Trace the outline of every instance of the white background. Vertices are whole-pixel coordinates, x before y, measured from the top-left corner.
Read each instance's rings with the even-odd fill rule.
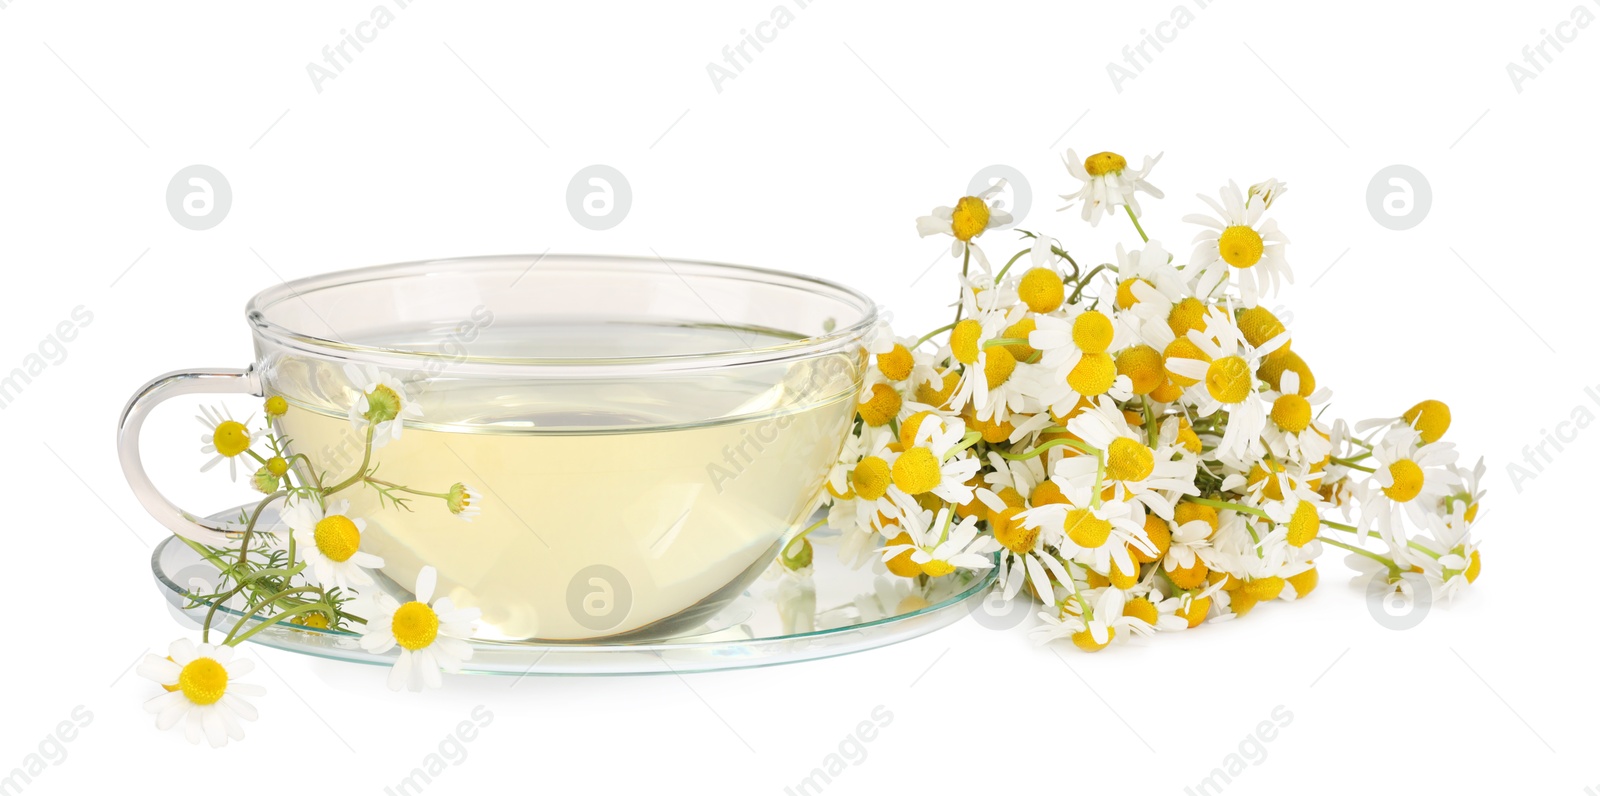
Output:
[[[827,793],[1008,790],[1025,783],[1055,790],[1178,793],[1196,785],[1281,704],[1294,717],[1226,792],[1448,791],[1574,793],[1600,785],[1592,662],[1593,481],[1600,431],[1579,430],[1538,477],[1514,487],[1505,468],[1579,408],[1600,415],[1583,388],[1600,383],[1593,353],[1593,121],[1600,29],[1559,28],[1571,41],[1517,91],[1505,67],[1591,0],[1472,5],[1353,2],[1333,6],[1218,0],[1186,27],[1118,91],[1106,69],[1179,3],[813,3],[718,92],[706,70],[779,2],[413,4],[318,92],[306,70],[379,0],[307,4],[0,1],[0,317],[0,373],[17,366],[80,304],[94,315],[66,353],[2,410],[7,625],[0,774],[19,764],[80,704],[94,718],[25,792],[81,792],[120,784],[194,792],[380,792],[402,779],[479,704],[495,719],[431,788],[781,793],[807,776],[879,704],[894,717]],[[894,310],[906,334],[941,323],[954,263],[914,233],[914,218],[961,196],[980,167],[1004,163],[1028,175],[1033,199],[1023,227],[1045,229],[1097,262],[1132,231],[1117,218],[1090,232],[1055,197],[1073,187],[1059,159],[1066,149],[1166,154],[1151,178],[1169,197],[1147,206],[1147,230],[1182,255],[1194,231],[1178,221],[1227,180],[1287,179],[1293,189],[1273,210],[1290,239],[1294,341],[1347,419],[1397,413],[1424,396],[1450,401],[1457,445],[1490,461],[1483,578],[1461,599],[1404,633],[1379,625],[1337,556],[1326,557],[1322,588],[1304,603],[1264,605],[1245,620],[1089,654],[1032,646],[1021,629],[994,633],[970,621],[888,649],[796,666],[711,675],[523,680],[460,677],[423,696],[388,692],[382,671],[262,650],[254,680],[269,688],[246,740],[218,752],[157,731],[140,704],[157,691],[129,667],[179,634],[152,585],[146,556],[165,533],[139,509],[116,464],[112,430],[125,398],[148,377],[183,366],[245,366],[251,349],[240,309],[251,295],[284,279],[391,261],[480,253],[598,252],[721,260],[814,273],[854,284]],[[227,505],[215,472],[201,478],[188,405],[151,424],[151,463],[172,495],[198,509]],[[632,185],[632,212],[610,231],[586,230],[568,214],[565,186],[577,169],[598,162],[618,168]],[[220,169],[232,187],[233,207],[215,229],[191,232],[168,215],[165,186],[179,169],[199,162]],[[1380,227],[1367,205],[1368,181],[1391,163],[1416,167],[1432,187],[1427,217],[1408,232]],[[990,233],[989,251],[1009,255],[1014,234]]]

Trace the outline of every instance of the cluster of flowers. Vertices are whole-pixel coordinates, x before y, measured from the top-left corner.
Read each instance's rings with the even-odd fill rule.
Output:
[[[410,496],[437,499],[449,513],[469,522],[481,510],[479,494],[460,482],[441,492],[427,492],[379,479],[370,465],[373,450],[401,438],[405,420],[422,414],[400,381],[377,369],[345,367],[355,398],[349,410],[350,425],[366,442],[358,470],[337,483],[316,471],[304,455],[287,453],[284,438],[272,424],[291,410],[283,396],[268,396],[264,406],[269,427],[253,429],[219,409],[201,407],[202,453],[212,456],[200,469],[207,472],[226,460],[230,477],[237,479],[241,465],[256,466],[249,483],[266,496],[242,519],[239,545],[220,549],[177,536],[221,572],[220,584],[198,579],[189,584],[191,607],[208,607],[198,643],[186,637],[171,642],[166,656],[146,655],[137,672],[165,690],[145,703],[161,730],[182,724],[188,741],[219,747],[243,737],[241,720],[254,720],[258,713],[245,697],[262,693],[259,686],[237,681],[254,667],[250,660],[233,656],[233,647],[284,621],[310,632],[330,629],[360,632],[360,647],[377,655],[399,647],[388,681],[390,688],[416,691],[441,685],[441,672],[456,672],[473,653],[467,639],[472,637],[479,609],[454,607],[448,597],[434,599],[437,571],[425,566],[418,575],[413,599],[403,604],[375,588],[370,570],[384,567],[383,559],[361,548],[366,521],[350,513],[349,501],[333,497],[351,487],[374,489],[382,502],[409,510]],[[257,526],[267,508],[278,502],[285,538]],[[218,642],[211,641],[222,605],[240,614]]]
[[[1003,183],[917,220],[920,234],[948,236],[963,267],[954,322],[919,338],[879,334],[853,432],[828,477],[828,524],[843,533],[839,556],[856,566],[876,558],[897,577],[940,578],[959,568],[998,567],[1005,598],[1037,599],[1045,606],[1035,636],[1042,642],[1065,638],[1086,651],[1100,650],[1117,638],[1180,630],[1245,615],[1262,601],[1302,599],[1318,584],[1317,558],[1326,544],[1348,550],[1352,565],[1404,592],[1423,587],[1446,599],[1479,575],[1480,555],[1470,533],[1482,496],[1483,465],[1465,471],[1444,436],[1451,414],[1442,402],[1425,400],[1399,415],[1350,426],[1321,418],[1329,395],[1291,344],[1290,332],[1260,301],[1292,278],[1285,256],[1287,240],[1267,213],[1286,188],[1274,180],[1200,197],[1213,213],[1184,217],[1201,228],[1184,266],[1143,231],[1137,195],[1163,196],[1147,179],[1158,157],[1133,170],[1122,156],[1106,151],[1080,160],[1069,149],[1066,166],[1084,185],[1068,199],[1091,225],[1122,209],[1141,240],[1133,250],[1118,244],[1113,261],[1086,270],[1055,238],[1022,231],[1032,241],[996,271],[977,243],[986,231],[1011,223],[995,199]]]

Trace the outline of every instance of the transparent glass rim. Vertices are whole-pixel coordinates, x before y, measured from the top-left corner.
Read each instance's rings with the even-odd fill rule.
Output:
[[[581,358],[459,356],[454,366],[478,366],[495,369],[570,371],[601,367],[607,370],[695,369],[799,360],[839,350],[866,337],[881,318],[877,305],[862,292],[826,279],[777,270],[712,262],[626,256],[568,255],[491,255],[425,260],[357,268],[297,279],[261,291],[246,305],[246,318],[258,336],[281,346],[344,359],[380,359],[396,362],[429,360],[430,353],[345,342],[294,329],[272,320],[272,308],[322,290],[446,272],[458,274],[464,271],[522,273],[532,266],[547,272],[613,273],[620,276],[647,272],[658,275],[663,265],[688,286],[691,277],[751,282],[786,288],[836,300],[860,313],[856,320],[824,334],[740,350],[649,356]]]

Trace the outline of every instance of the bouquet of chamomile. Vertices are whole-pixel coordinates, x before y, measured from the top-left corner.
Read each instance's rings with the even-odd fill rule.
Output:
[[[1041,602],[1039,642],[1066,639],[1085,651],[1099,651],[1115,641],[1245,616],[1262,601],[1302,599],[1318,584],[1317,559],[1327,545],[1349,551],[1349,562],[1388,590],[1446,600],[1480,574],[1480,556],[1471,532],[1482,497],[1483,464],[1464,470],[1445,434],[1452,420],[1446,403],[1425,399],[1398,415],[1350,425],[1323,417],[1330,391],[1320,387],[1281,319],[1260,303],[1291,277],[1284,236],[1269,213],[1286,191],[1276,179],[1199,198],[1210,211],[1184,217],[1199,228],[1186,264],[1145,234],[1138,196],[1163,197],[1147,179],[1159,156],[1134,169],[1117,153],[1102,152],[1081,160],[1069,149],[1066,167],[1083,186],[1067,199],[1090,225],[1125,213],[1139,239],[1101,263],[1042,233],[1021,231],[1023,247],[996,269],[978,240],[1012,220],[997,204],[1003,183],[916,220],[921,236],[948,236],[962,269],[952,322],[920,337],[877,336],[853,431],[827,482],[828,524],[842,533],[839,556],[858,565],[879,557],[893,576],[926,579],[997,565],[1004,597]],[[784,563],[810,560],[809,541],[788,548]]]

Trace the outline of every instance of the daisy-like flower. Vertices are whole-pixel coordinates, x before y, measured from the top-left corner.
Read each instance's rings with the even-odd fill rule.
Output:
[[[1183,278],[1171,263],[1171,256],[1158,241],[1150,241],[1144,248],[1131,251],[1125,250],[1121,243],[1117,243],[1116,306],[1118,310],[1132,310],[1142,318],[1165,322],[1170,315],[1173,306],[1185,296],[1185,286]]]
[[[1082,650],[1092,652],[1104,649],[1116,636],[1119,630],[1128,633],[1140,633],[1132,625],[1139,620],[1124,613],[1125,595],[1120,589],[1102,588],[1096,596],[1092,590],[1081,593],[1084,601],[1093,605],[1087,616],[1083,615],[1077,598],[1069,598],[1061,611],[1041,611],[1039,616],[1044,623],[1029,633],[1036,643],[1044,644],[1059,638],[1068,638]]]
[[[990,568],[993,564],[991,555],[999,546],[992,537],[978,534],[977,517],[973,516],[952,524],[951,510],[946,506],[935,513],[920,507],[911,497],[897,496],[895,501],[899,510],[898,519],[911,540],[906,543],[888,545],[880,551],[885,562],[909,551],[911,561],[930,577],[941,577],[961,568],[978,570]]]
[[[917,351],[918,338],[907,336],[887,339],[881,350],[874,350],[875,375],[892,384],[916,387],[930,383],[938,384],[941,380],[934,355]],[[870,380],[864,385],[862,398],[866,398],[870,389]]]
[[[962,257],[970,251],[984,272],[990,271],[988,261],[974,240],[986,230],[1007,225],[1012,221],[1011,215],[1000,209],[995,199],[1005,186],[1005,180],[998,180],[994,185],[975,196],[963,196],[954,207],[941,206],[935,208],[932,214],[917,218],[917,229],[920,236],[925,237],[937,234],[950,235],[953,239],[951,252],[953,256]]]
[[[1283,251],[1289,240],[1279,231],[1275,220],[1261,218],[1268,202],[1247,202],[1236,183],[1231,182],[1221,190],[1221,203],[1208,196],[1199,196],[1217,213],[1217,217],[1200,214],[1189,214],[1183,220],[1209,228],[1197,235],[1188,269],[1195,271],[1195,294],[1202,297],[1209,297],[1215,288],[1236,277],[1244,307],[1255,307],[1260,297],[1276,291],[1281,280],[1292,283],[1293,277]]]
[[[1247,458],[1252,447],[1257,445],[1267,420],[1267,412],[1255,388],[1255,376],[1263,358],[1280,348],[1288,339],[1288,332],[1281,333],[1259,346],[1250,345],[1228,311],[1220,307],[1211,307],[1206,315],[1204,332],[1192,328],[1186,337],[1204,356],[1205,360],[1175,357],[1167,359],[1166,367],[1172,373],[1198,381],[1185,392],[1203,418],[1223,409],[1228,413],[1227,427],[1215,454],[1241,460]]]
[[[1361,520],[1358,525],[1363,532],[1372,527],[1392,546],[1404,549],[1405,543],[1400,540],[1402,517],[1409,517],[1414,527],[1420,530],[1428,529],[1428,517],[1445,497],[1451,494],[1460,484],[1460,475],[1450,467],[1458,457],[1453,444],[1445,442],[1422,443],[1419,432],[1409,426],[1396,426],[1374,446],[1370,463],[1375,472],[1363,484]]]
[[[1148,182],[1146,178],[1162,155],[1146,156],[1142,168],[1135,170],[1129,168],[1125,158],[1113,152],[1100,152],[1080,161],[1073,150],[1069,149],[1063,159],[1070,174],[1084,184],[1076,193],[1061,196],[1068,203],[1061,210],[1069,209],[1076,203],[1082,202],[1081,218],[1096,226],[1106,212],[1114,212],[1118,206],[1127,206],[1136,216],[1141,214],[1136,195],[1140,191],[1158,199],[1164,196],[1163,192]]]
[[[1105,468],[1102,478],[1096,458],[1085,456],[1065,458],[1055,466],[1055,474],[1082,489],[1091,490],[1099,479],[1104,487],[1114,487],[1116,498],[1136,501],[1165,521],[1173,518],[1173,502],[1178,494],[1199,494],[1195,485],[1196,463],[1180,445],[1175,444],[1177,426],[1173,423],[1164,435],[1172,439],[1158,439],[1154,449],[1148,445],[1145,430],[1132,427],[1116,404],[1102,396],[1093,405],[1069,419],[1065,428],[1085,443],[1103,452]]]
[[[387,594],[378,594],[360,643],[367,652],[382,654],[398,645],[400,652],[388,679],[390,689],[399,690],[403,687],[415,692],[427,687],[439,687],[442,683],[441,672],[458,673],[463,662],[471,658],[473,650],[465,639],[471,637],[480,612],[477,608],[456,609],[449,597],[441,597],[431,604],[438,574],[432,566],[426,566],[418,574],[414,600],[401,604]]]
[[[379,448],[401,437],[405,418],[419,418],[423,415],[421,406],[413,400],[402,383],[389,374],[369,365],[352,364],[345,364],[345,375],[361,394],[349,409],[349,420],[354,430],[365,433],[370,426],[373,448]]]
[[[291,501],[284,512],[283,519],[290,528],[299,549],[320,583],[347,590],[373,584],[373,579],[366,570],[383,567],[384,559],[359,549],[366,526],[365,519],[349,517],[349,503],[346,499],[329,502],[325,508],[314,499],[299,498]]]
[[[1139,635],[1146,636],[1159,632],[1176,632],[1189,628],[1187,620],[1177,615],[1183,604],[1182,596],[1166,597],[1151,579],[1129,592],[1124,605],[1123,614],[1130,619],[1128,626],[1131,631]]]
[[[197,644],[182,637],[169,645],[167,657],[148,653],[137,669],[138,674],[162,686],[167,692],[146,701],[145,709],[156,716],[157,728],[167,730],[182,722],[187,740],[197,745],[204,738],[214,748],[223,746],[230,740],[241,740],[245,734],[239,721],[254,721],[258,711],[242,697],[265,694],[260,686],[236,681],[251,672],[254,663],[246,659],[233,660],[234,647]]]
[[[229,463],[230,480],[237,480],[238,463],[259,437],[259,432],[251,432],[246,424],[233,419],[226,409],[201,406],[201,414],[195,418],[206,431],[200,438],[202,444],[201,453],[213,455],[201,468],[201,472],[206,472],[225,460]]]
[[[895,508],[892,499],[895,495],[915,496],[930,493],[950,503],[965,504],[972,500],[974,488],[966,483],[978,472],[982,463],[964,450],[956,450],[968,433],[961,418],[949,418],[927,412],[916,416],[920,419],[910,434],[904,435],[903,442],[911,443],[901,453],[891,454],[887,460],[892,488],[888,490],[892,500],[884,505],[885,510]]]
[[[1052,529],[1051,537],[1060,554],[1100,573],[1110,573],[1112,567],[1123,573],[1138,573],[1138,566],[1131,551],[1136,549],[1148,556],[1155,556],[1157,551],[1144,528],[1142,508],[1136,509],[1134,504],[1122,499],[1095,501],[1093,481],[1086,485],[1069,481],[1057,475],[1051,479],[1059,488],[1066,502],[1040,505],[1025,510],[1018,517],[1023,526]],[[1055,464],[1058,473],[1074,459],[1088,457],[1070,457]]]
[[[1274,457],[1281,461],[1302,462],[1312,466],[1322,462],[1330,455],[1332,449],[1331,434],[1315,421],[1316,408],[1326,403],[1331,393],[1325,387],[1317,389],[1308,396],[1301,395],[1299,374],[1287,369],[1280,375],[1279,390],[1262,391],[1262,399],[1271,407],[1267,414],[1271,422],[1264,429],[1263,439]]]

